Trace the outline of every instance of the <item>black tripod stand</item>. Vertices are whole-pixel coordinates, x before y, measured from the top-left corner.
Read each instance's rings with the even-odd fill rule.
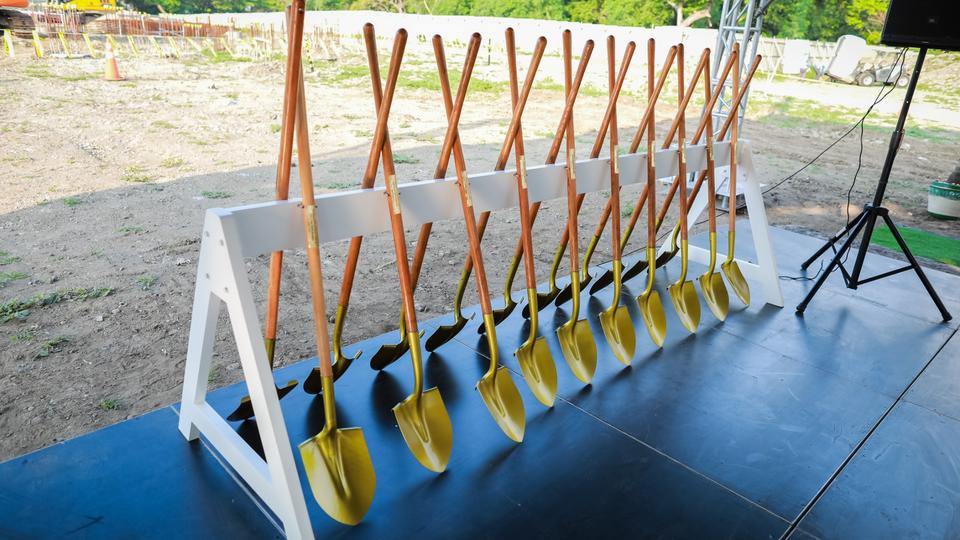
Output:
[[[863,211],[852,220],[839,232],[828,240],[821,248],[802,264],[801,268],[805,270],[828,250],[833,249],[836,253],[813,287],[796,309],[797,314],[802,314],[825,281],[835,268],[839,267],[847,287],[854,290],[860,285],[913,269],[942,315],[944,321],[948,321],[952,318],[918,263],[889,215],[888,209],[882,206],[883,199],[892,167],[903,138],[905,122],[918,80],[927,49],[924,47],[920,49],[899,116],[896,129],[892,135],[888,151],[873,202],[865,205]],[[907,266],[862,279],[860,275],[876,222],[878,218],[883,220],[897,242],[901,250],[909,262]],[[852,271],[848,272],[843,262],[854,241],[862,231],[863,235]],[[835,250],[834,245],[846,236],[847,237],[839,250]]]

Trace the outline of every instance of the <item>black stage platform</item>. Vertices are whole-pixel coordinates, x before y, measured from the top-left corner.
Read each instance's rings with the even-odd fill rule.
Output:
[[[552,329],[566,314],[545,310],[541,321],[558,365],[561,395],[552,411],[543,408],[524,387],[512,352],[524,333],[519,309],[499,327],[502,355],[524,396],[528,421],[525,442],[517,446],[501,435],[473,388],[485,367],[485,344],[475,331],[479,316],[452,342],[427,358],[427,384],[439,386],[454,423],[454,453],[447,472],[436,476],[415,463],[395,426],[391,407],[408,393],[412,375],[406,358],[379,375],[359,363],[337,384],[338,412],[344,425],[364,428],[378,477],[376,499],[364,523],[351,529],[331,521],[306,494],[317,537],[388,538],[613,538],[960,538],[960,336],[956,336],[960,318],[944,324],[913,274],[901,274],[850,292],[835,275],[801,319],[793,311],[810,282],[781,280],[787,304],[783,309],[763,305],[756,286],[754,306],[734,310],[723,324],[714,319],[705,305],[700,332],[688,336],[668,305],[669,338],[662,351],[656,351],[638,325],[638,353],[632,367],[624,368],[610,356],[596,317],[609,298],[610,290],[587,303],[601,358],[593,386],[584,387],[568,372]],[[279,528],[205,445],[187,443],[177,430],[176,405],[0,464],[0,538],[263,538],[281,536]],[[297,390],[281,402],[293,444],[319,431],[323,419],[321,401]],[[821,244],[821,240],[774,229],[773,238],[781,273],[798,274],[799,262]],[[960,277],[930,271],[930,277],[951,311],[960,314]],[[214,392],[209,399],[225,415],[246,389],[239,384]],[[278,380],[304,377],[315,361],[304,361],[279,371]],[[378,336],[347,349],[371,354],[391,336]],[[872,254],[867,268],[883,272],[900,264]],[[255,445],[259,445],[254,422],[235,425]],[[738,241],[745,254],[752,251],[746,222]],[[666,303],[665,277],[676,278],[676,265],[657,276]],[[423,324],[427,332],[450,318],[442,317]],[[634,304],[629,302],[635,323],[643,324]],[[642,279],[629,283],[638,294]]]

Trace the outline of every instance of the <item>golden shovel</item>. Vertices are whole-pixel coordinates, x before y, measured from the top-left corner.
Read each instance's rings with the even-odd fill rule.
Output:
[[[705,110],[704,114],[706,126],[707,195],[708,201],[709,243],[710,257],[707,271],[698,278],[704,298],[709,308],[717,319],[724,321],[729,311],[729,296],[721,275],[715,271],[717,255],[717,230],[715,201],[716,195],[712,110]],[[710,104],[712,95],[709,63],[707,63],[703,72],[705,95],[705,103]]]
[[[666,317],[659,294],[654,288],[656,266],[648,265],[648,276],[646,288],[637,298],[644,323],[651,338],[658,347],[662,347],[666,337]],[[646,249],[647,261],[654,261],[656,257],[656,232],[655,215],[656,211],[655,158],[655,117],[652,113],[648,116],[647,133],[646,182],[647,202],[647,244]],[[654,93],[655,42],[651,38],[648,42],[648,98],[652,100]]]
[[[322,382],[325,423],[320,433],[298,445],[311,490],[322,509],[335,520],[354,526],[361,521],[371,505],[375,491],[376,479],[368,448],[362,432],[359,428],[339,428],[337,422],[333,369],[327,332],[327,324],[316,209],[311,162],[307,159],[299,169],[300,174],[307,257],[310,277],[312,312],[315,328]],[[302,39],[304,0],[296,0],[291,17],[291,38],[298,48]],[[293,118],[295,113],[300,130],[307,129],[307,118],[303,100],[294,99],[285,104],[286,118]],[[299,145],[305,156],[310,156],[305,136]],[[292,140],[292,130],[284,135]]]
[[[528,338],[514,351],[526,383],[538,401],[548,407],[552,407],[556,399],[557,387],[557,374],[556,367],[545,338],[538,335],[536,277],[530,209],[522,127],[518,127],[517,134],[514,141],[517,169],[516,175],[521,228],[522,249],[530,256],[523,257],[528,301],[531,307]],[[513,29],[509,27],[506,32],[506,48],[512,104],[515,107],[519,99],[517,75],[515,41]],[[511,273],[515,275],[516,269],[511,264]]]
[[[610,198],[612,213],[611,231],[614,281],[614,292],[610,307],[600,313],[599,318],[606,339],[617,360],[626,365],[630,365],[635,352],[636,336],[632,321],[626,306],[620,306],[622,265],[620,247],[620,189],[618,155],[618,134],[615,85],[615,43],[613,35],[607,38],[608,50],[608,73],[610,102],[608,106],[612,108],[609,127],[610,145]],[[625,74],[635,49],[635,44],[632,40],[627,46],[620,67],[621,74]]]
[[[685,112],[682,107],[679,111],[678,138],[678,176],[681,180],[679,184],[679,224],[681,243],[681,273],[676,282],[669,287],[669,295],[683,326],[692,333],[696,331],[700,320],[700,305],[698,296],[693,282],[686,279],[688,271],[688,234],[687,211],[685,141]],[[678,45],[677,64],[679,102],[683,102],[684,92],[684,77],[683,44]]]
[[[489,352],[489,367],[476,386],[488,410],[501,430],[513,441],[522,442],[525,430],[525,412],[523,402],[508,369],[499,365],[499,359],[495,325],[484,266],[466,166],[458,133],[459,115],[452,115],[449,119],[447,134],[454,142],[453,154],[457,177],[457,182],[470,248],[470,256],[475,273],[476,286],[482,310]],[[528,69],[524,91],[528,94],[546,43],[545,37],[538,40],[537,50]],[[465,70],[465,76],[461,78],[458,90],[458,99],[464,99],[469,81],[469,71]],[[449,81],[440,81],[445,102],[450,99]],[[435,50],[442,51],[442,42],[440,36],[434,36]],[[519,124],[520,106],[514,109],[514,124]],[[441,60],[442,53],[437,55],[438,66]]]
[[[569,241],[570,281],[572,289],[572,308],[569,321],[560,326],[556,331],[564,358],[575,377],[587,385],[591,382],[597,368],[597,352],[591,329],[586,320],[579,318],[580,306],[580,292],[578,230],[578,202],[576,176],[576,152],[572,110],[565,120],[566,154],[566,192],[568,217],[566,235]],[[569,32],[564,32],[563,39],[565,82],[565,91],[569,101],[572,89],[570,76],[572,68],[571,53],[571,38]]]
[[[736,208],[737,147],[738,137],[738,121],[733,121],[731,127],[729,178],[729,225],[727,258],[721,267],[736,295],[745,305],[749,305],[750,299],[750,293],[749,286],[742,273],[737,262],[734,257],[735,245]],[[739,87],[740,61],[738,56],[733,72],[732,85],[733,94],[737,95]],[[734,104],[729,113],[730,117],[736,119],[739,111],[739,101]]]
[[[462,314],[462,302],[474,263],[469,253],[465,260],[457,288],[454,304],[454,314],[455,320],[453,324],[439,327],[427,340],[426,347],[428,351],[432,351],[444,344],[458,334],[469,319]],[[534,73],[528,73],[516,107],[512,110],[512,117],[495,165],[494,170],[501,171],[505,169],[519,124],[519,117],[522,113],[532,88]],[[485,210],[476,224],[478,242],[482,240],[491,212]],[[538,43],[533,52],[531,65],[539,65],[545,45],[545,40]],[[496,324],[507,317],[515,306],[508,306],[493,313]],[[439,59],[442,54],[442,43],[436,35],[434,40],[435,52]],[[485,327],[478,332],[485,333]],[[420,260],[414,260],[416,265]],[[440,52],[436,51],[440,46]],[[508,292],[505,296],[510,297]]]
[[[446,468],[452,449],[452,426],[438,388],[423,389],[423,369],[411,275],[408,260],[399,193],[391,148],[384,144],[382,154],[386,193],[404,313],[405,325],[414,375],[414,388],[410,396],[394,406],[393,410],[401,433],[411,452],[420,464],[431,471],[442,472]],[[386,130],[407,32],[401,29],[391,57],[387,84],[378,114],[377,131]],[[468,51],[467,61],[474,59],[476,55],[474,50],[472,58]],[[479,48],[479,42],[470,42],[474,49]],[[379,139],[376,133],[373,140]]]

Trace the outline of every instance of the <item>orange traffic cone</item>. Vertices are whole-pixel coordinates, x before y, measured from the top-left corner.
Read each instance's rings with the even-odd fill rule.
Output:
[[[111,81],[120,81],[122,78],[119,73],[117,62],[113,51],[112,46],[109,42],[106,44],[105,55],[105,60],[106,60],[104,76],[104,80]]]

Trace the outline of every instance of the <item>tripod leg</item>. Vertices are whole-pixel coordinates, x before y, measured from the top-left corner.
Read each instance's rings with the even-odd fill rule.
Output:
[[[861,215],[851,223],[856,223],[846,240],[819,277],[812,288],[808,293],[800,304],[796,307],[796,313],[802,315],[806,307],[835,268],[840,262],[844,255],[850,248],[854,240],[857,236],[867,220],[863,219],[864,214]]]
[[[886,209],[868,205],[864,212],[866,224],[865,230],[858,251],[854,266],[851,272],[848,287],[855,290],[858,286],[860,282],[860,276],[865,257],[868,251],[878,214],[883,214],[886,218]]]
[[[809,258],[805,262],[801,264],[801,269],[806,270],[812,263],[818,259],[828,250],[848,233],[864,216],[864,212],[862,212],[852,220],[840,231],[832,237]]]
[[[944,322],[951,320],[952,316],[947,310],[906,243],[888,214],[884,213],[882,216],[884,221],[898,243],[901,250],[915,271],[926,290],[931,297],[940,312]]]

